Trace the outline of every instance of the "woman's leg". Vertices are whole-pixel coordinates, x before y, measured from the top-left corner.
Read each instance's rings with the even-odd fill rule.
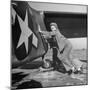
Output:
[[[57,53],[57,49],[56,48],[52,48],[53,53],[52,51],[53,62],[53,66],[55,70],[57,67],[57,59],[56,61]]]
[[[54,70],[56,70],[60,72],[65,73],[67,72],[65,66],[64,66],[62,61],[57,57],[58,51],[58,49],[57,48],[53,48],[53,64]]]
[[[67,66],[68,66],[68,69],[70,69],[74,67],[74,65],[70,57],[70,54],[72,49],[72,45],[70,43],[66,43],[66,44],[62,53],[60,56],[61,59],[63,63]]]

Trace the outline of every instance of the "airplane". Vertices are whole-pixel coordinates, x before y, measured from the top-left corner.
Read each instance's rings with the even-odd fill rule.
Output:
[[[61,30],[62,28],[62,33],[69,39],[72,44],[74,49],[87,49],[87,6],[85,5],[81,5],[65,4],[51,3],[35,2],[29,2],[29,5],[33,8],[38,11],[44,11],[45,18],[44,19],[47,29],[48,28],[49,30],[49,26],[48,26],[51,21],[55,21],[59,26]]]
[[[55,22],[57,23],[59,28],[60,28],[62,34],[68,39],[69,39],[72,44],[74,49],[87,49],[87,6],[85,5],[79,5],[65,4],[49,3],[37,2],[33,2],[29,1],[31,2],[27,2],[30,7],[39,12],[40,12],[40,14],[43,18],[43,20],[45,24],[46,29],[49,31],[50,31],[50,26],[49,28],[50,22]],[[18,61],[15,55],[14,54],[12,58],[11,56],[12,62],[12,67],[19,67],[19,66],[24,64],[27,63],[32,62],[26,59],[28,58],[28,57],[23,60],[25,61]],[[16,9],[17,4],[14,4],[15,6]],[[26,46],[26,42],[24,42],[25,44]]]

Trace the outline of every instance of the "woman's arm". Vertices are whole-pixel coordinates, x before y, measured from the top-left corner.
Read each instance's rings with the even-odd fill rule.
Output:
[[[41,35],[45,37],[43,38],[51,38],[51,36],[56,34],[56,32],[54,31],[49,32],[47,31],[42,31],[39,33],[43,34]]]
[[[42,31],[39,33],[45,34],[43,35],[48,35],[50,33],[47,31]]]
[[[51,36],[56,34],[56,31],[50,31],[52,32],[44,31],[39,32],[42,33],[42,34]]]
[[[40,32],[43,37],[46,38],[51,38],[51,36],[49,32],[47,31],[42,31]]]
[[[52,31],[48,33],[51,35],[52,37],[52,35],[56,35],[56,31]]]

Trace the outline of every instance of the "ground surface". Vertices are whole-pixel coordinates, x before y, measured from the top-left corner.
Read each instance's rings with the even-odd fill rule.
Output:
[[[83,72],[85,73],[81,74],[73,74],[69,75],[61,73],[57,71],[51,71],[53,70],[49,71],[43,72],[39,70],[40,64],[41,66],[40,62],[41,60],[38,61],[39,60],[35,60],[38,62],[37,63],[33,63],[32,65],[29,63],[25,65],[15,69],[12,69],[12,89],[19,88],[36,88],[47,87],[60,86],[75,85],[86,85],[87,83],[87,50],[83,49],[84,50],[73,50],[71,54],[72,56],[72,58],[79,58],[83,64]],[[47,57],[51,57],[51,53],[50,51],[48,55],[47,53]]]

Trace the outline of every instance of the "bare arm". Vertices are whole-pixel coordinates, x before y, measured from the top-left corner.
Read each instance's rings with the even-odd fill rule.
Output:
[[[56,34],[56,31],[50,31],[52,32],[44,31],[39,32],[42,33],[44,35],[51,36]]]
[[[39,33],[45,34],[43,35],[48,35],[50,33],[47,31],[42,31]]]
[[[51,35],[52,37],[52,35],[56,35],[56,31],[52,31],[48,33]]]

